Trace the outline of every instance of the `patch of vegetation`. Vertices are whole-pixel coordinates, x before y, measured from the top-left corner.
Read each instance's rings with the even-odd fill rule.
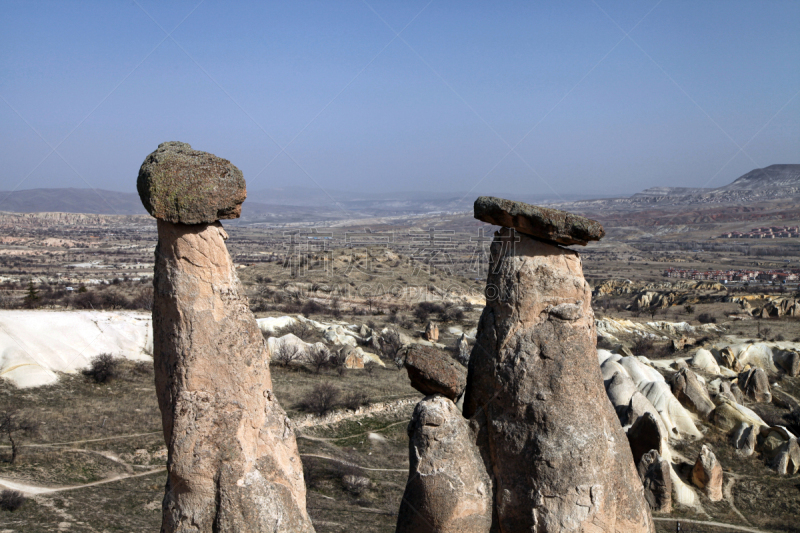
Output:
[[[334,409],[338,404],[339,399],[341,395],[341,390],[330,382],[323,382],[314,386],[314,388],[304,396],[300,403],[301,409],[316,415],[321,416],[326,414]]]
[[[716,317],[708,313],[700,313],[702,314],[698,315],[697,320],[702,324],[709,324],[716,323],[717,321]]]
[[[7,511],[15,511],[21,507],[25,503],[26,499],[24,495],[20,492],[15,490],[2,490],[0,493],[0,509]]]
[[[120,377],[120,360],[107,353],[96,356],[91,362],[89,368],[84,370],[83,374],[90,378],[99,384],[104,384]]]

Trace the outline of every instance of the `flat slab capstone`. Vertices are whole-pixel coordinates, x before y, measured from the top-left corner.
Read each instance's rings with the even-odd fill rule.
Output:
[[[218,220],[239,218],[241,212],[241,206],[246,197],[246,185],[241,171],[229,161],[206,152],[193,150],[189,144],[175,141],[160,144],[157,149],[146,157],[139,171],[137,186],[141,201],[148,212],[157,219],[173,223],[194,224],[212,223]]]
[[[547,240],[566,245],[578,244],[585,245],[590,241],[600,240],[605,234],[603,226],[597,221],[561,210],[536,206],[522,202],[514,201],[488,196],[481,196],[474,202],[474,218],[495,225],[512,228],[518,232],[537,238]]]

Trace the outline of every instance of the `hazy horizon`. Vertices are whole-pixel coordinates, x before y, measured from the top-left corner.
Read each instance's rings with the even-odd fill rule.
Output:
[[[0,191],[70,187],[132,192],[142,159],[163,141],[178,140],[228,159],[241,168],[251,191],[297,186],[309,189],[389,194],[416,191],[556,197],[628,196],[650,187],[720,187],[755,168],[800,161],[800,4],[793,2],[616,2],[593,0],[540,5],[511,2],[502,6],[442,1],[391,3],[378,1],[219,4],[209,1],[159,3],[136,0],[123,4],[5,3],[0,42],[0,129],[2,133]]]

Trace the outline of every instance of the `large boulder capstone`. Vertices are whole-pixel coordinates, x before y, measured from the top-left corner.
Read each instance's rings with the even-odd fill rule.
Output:
[[[468,423],[451,400],[437,394],[427,397],[417,404],[408,427],[410,471],[398,518],[396,533],[488,533],[491,527],[492,505],[491,483],[475,443],[475,436]]]
[[[404,364],[413,387],[426,395],[439,393],[454,401],[463,392],[466,385],[467,370],[445,352],[435,348],[417,344],[413,344],[408,347]]]
[[[156,150],[147,156],[140,169],[137,182],[137,188],[142,202],[146,210],[157,219],[174,223],[193,224],[212,223],[221,219],[239,218],[241,212],[241,206],[246,197],[246,187],[242,172],[229,161],[205,152],[193,150],[189,144],[178,142],[164,142]]]
[[[492,477],[495,512],[493,530],[505,533],[525,531],[548,532],[597,531],[651,532],[655,529],[627,440],[604,388],[596,350],[596,332],[591,303],[591,290],[582,273],[581,258],[576,252],[502,228],[494,237],[486,289],[487,303],[480,320],[477,338],[470,361],[463,413],[478,427],[478,445]],[[592,231],[580,233],[582,240],[603,235],[599,227]],[[493,223],[513,225],[512,218],[495,218]],[[476,219],[481,205],[481,198],[476,204]],[[563,222],[555,224],[556,229],[565,227]]]
[[[599,222],[564,211],[532,205],[527,203],[486,196],[481,196],[474,202],[474,215],[476,219],[495,225],[514,229],[518,232],[537,238],[561,244],[570,245],[574,244],[585,245],[590,241],[600,240],[605,234],[605,230]]]
[[[168,452],[167,480],[162,507],[162,533],[263,532],[314,532],[306,510],[306,492],[293,427],[274,395],[269,368],[269,352],[246,297],[225,244],[227,235],[219,222],[187,225],[159,219],[154,275],[153,348],[156,390]],[[217,204],[218,212],[233,213],[236,199],[228,197],[227,204]]]

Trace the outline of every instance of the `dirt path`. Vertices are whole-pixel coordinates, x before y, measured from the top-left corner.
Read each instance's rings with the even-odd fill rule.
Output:
[[[340,437],[333,437],[329,438],[319,437],[298,433],[296,438],[303,438],[308,440],[324,442],[337,441],[367,435],[371,433],[377,433],[401,424],[408,424],[408,421],[402,420],[403,421],[396,422],[383,427],[363,432]]]
[[[335,458],[327,456],[312,454],[299,454],[303,457],[313,457],[327,460],[335,462],[363,470],[372,471],[397,472],[408,473],[408,469],[394,469],[372,468],[364,467],[350,462]]]
[[[111,477],[101,480],[85,484],[68,486],[61,486],[51,487],[40,485],[30,485],[24,484],[5,478],[0,478],[0,486],[9,489],[18,491],[28,495],[40,495],[80,489],[122,480],[150,475],[156,473],[165,472],[165,468],[159,468],[136,474],[117,474]]]
[[[678,522],[690,524],[694,524],[725,528],[729,530],[742,531],[753,533],[770,533],[770,532],[749,527],[711,521],[696,520],[680,518],[673,518],[653,517],[653,520],[664,522]]]
[[[68,442],[29,444],[23,444],[22,447],[51,447],[66,446],[94,442],[100,442],[104,441],[138,437],[144,436],[161,435],[162,431],[157,432],[141,433],[137,434],[121,435],[102,438],[81,440]],[[10,445],[0,445],[0,448],[10,448]]]

